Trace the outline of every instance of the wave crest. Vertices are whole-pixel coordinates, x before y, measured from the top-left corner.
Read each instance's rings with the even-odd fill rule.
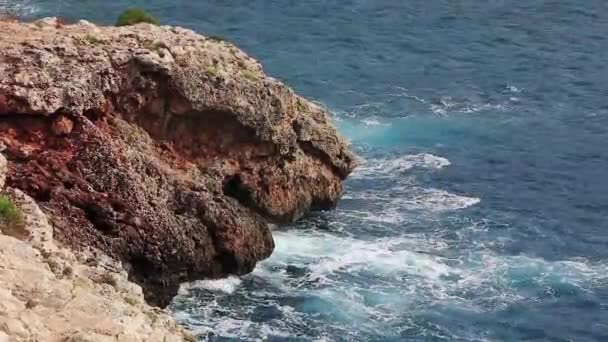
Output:
[[[353,178],[369,178],[392,177],[396,176],[396,174],[402,172],[415,168],[436,169],[440,169],[445,167],[451,165],[450,161],[445,158],[426,153],[419,153],[421,154],[407,155],[395,158],[384,158],[364,160],[366,159],[360,159],[359,164],[351,176]]]

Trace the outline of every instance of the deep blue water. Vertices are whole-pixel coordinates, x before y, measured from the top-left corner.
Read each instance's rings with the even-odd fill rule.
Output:
[[[197,283],[184,288],[172,307],[177,318],[200,334],[201,340],[224,341],[265,339],[275,341],[608,341],[608,2],[601,0],[449,0],[310,0],[306,1],[246,0],[57,1],[22,1],[31,16],[59,15],[111,24],[124,7],[140,5],[149,9],[165,23],[186,26],[203,33],[224,36],[264,63],[266,72],[292,85],[296,91],[326,105],[359,157],[361,166],[346,183],[345,197],[336,211],[314,214],[292,226],[276,229],[276,252],[247,277]]]

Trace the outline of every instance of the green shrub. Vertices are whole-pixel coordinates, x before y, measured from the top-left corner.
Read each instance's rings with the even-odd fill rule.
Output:
[[[148,23],[158,25],[159,23],[158,19],[148,13],[144,10],[139,8],[132,8],[124,11],[119,17],[116,23],[116,26],[125,26],[134,25],[138,23]]]
[[[4,195],[0,195],[0,229],[4,234],[23,239],[29,235],[25,228],[25,224],[22,213],[8,197]]]

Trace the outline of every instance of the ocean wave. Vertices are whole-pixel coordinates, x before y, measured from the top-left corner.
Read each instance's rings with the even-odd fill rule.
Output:
[[[496,254],[481,245],[462,254],[453,255],[452,242],[442,240],[433,234],[417,233],[368,240],[311,230],[303,231],[275,231],[276,249],[272,256],[257,267],[252,274],[245,276],[239,286],[247,286],[243,291],[215,291],[219,286],[209,286],[208,282],[198,283],[199,288],[214,295],[202,302],[192,294],[181,293],[177,300],[183,307],[196,308],[193,312],[178,311],[176,317],[199,333],[256,340],[271,337],[285,337],[297,335],[308,340],[336,340],[338,336],[359,340],[365,339],[365,334],[386,336],[386,328],[397,324],[402,327],[416,326],[420,315],[458,309],[462,314],[477,315],[504,309],[513,303],[538,300],[542,297],[573,295],[604,287],[608,279],[608,264],[593,262],[584,259],[552,261],[530,256],[510,256]],[[458,332],[440,331],[448,338],[458,338]]]
[[[520,93],[523,91],[517,87],[513,85],[507,85],[506,88],[509,92],[514,93]]]
[[[349,273],[367,269],[376,274],[390,275],[399,272],[419,273],[431,278],[438,278],[449,273],[449,267],[437,261],[435,256],[418,254],[414,248],[410,249],[404,248],[405,246],[414,247],[412,239],[394,238],[383,238],[372,241],[366,241],[350,237],[339,237],[328,234],[318,234],[286,232],[276,235],[277,252],[280,259],[283,255],[290,264],[299,264],[308,268],[306,280],[311,282],[334,283],[327,276],[348,269]],[[316,261],[305,266],[307,259],[314,257]],[[439,246],[434,246],[434,251]],[[417,239],[416,244],[421,243]]]
[[[417,102],[424,104],[425,104],[429,103],[424,99],[418,96],[410,94],[408,90],[405,88],[399,86],[395,86],[395,89],[399,91],[400,92],[386,94],[386,96],[395,97],[401,97],[414,100]]]
[[[399,173],[415,168],[440,169],[450,165],[450,161],[445,158],[426,153],[420,153],[420,154],[400,156],[396,158],[364,159],[359,158],[359,165],[351,175],[352,178],[369,178],[394,177]]]
[[[463,209],[478,204],[481,200],[476,197],[470,197],[453,194],[444,190],[434,189],[428,189],[418,188],[413,196],[405,201],[404,206],[410,210],[427,210],[437,212],[452,210]]]
[[[0,14],[9,14],[13,15],[24,16],[31,15],[39,11],[39,8],[31,1],[26,0],[17,2],[16,1],[0,0]]]
[[[372,118],[374,117],[370,118],[369,118],[361,120],[361,122],[367,126],[378,126],[382,124],[377,118]]]
[[[239,277],[231,277],[220,279],[206,280],[198,281],[187,283],[182,284],[180,288],[180,293],[185,293],[194,288],[202,289],[207,290],[213,292],[219,292],[229,294],[233,293],[243,281]]]
[[[565,287],[574,287],[581,291],[588,291],[595,287],[604,286],[608,280],[608,264],[600,262],[595,263],[585,259],[552,261],[536,257],[499,255],[486,249],[481,245],[464,255],[450,255],[450,243],[425,234],[413,234],[396,237],[364,240],[346,236],[336,236],[329,233],[290,231],[276,234],[276,254],[254,271],[254,275],[269,277],[282,284],[283,291],[306,288],[310,291],[333,289],[337,291],[359,290],[368,284],[375,287],[378,296],[391,296],[392,292],[410,293],[412,297],[403,299],[413,305],[444,300],[467,303],[478,310],[489,309],[484,305],[489,301],[507,303],[522,299],[529,295],[530,287],[543,291],[547,289],[559,290]],[[304,269],[295,280],[283,269],[289,266]],[[352,278],[344,278],[344,273],[364,278],[364,283]],[[480,295],[474,297],[468,296],[473,291],[478,291]]]
[[[447,96],[448,97],[443,97],[434,103],[430,105],[431,112],[439,116],[445,116],[451,113],[474,113],[482,111],[495,110],[504,111],[506,108],[507,103],[500,103],[496,104],[488,103],[476,103],[472,101],[464,100],[459,101]]]
[[[411,219],[412,211],[430,213],[440,213],[448,211],[463,209],[473,206],[481,202],[481,198],[453,194],[444,190],[429,188],[423,188],[413,185],[408,184],[406,185],[396,185],[390,189],[386,190],[377,190],[371,189],[348,193],[344,195],[343,199],[362,202],[366,202],[365,209],[358,209],[340,208],[336,213],[336,215],[357,219],[363,221],[371,221],[389,223],[395,224],[400,223],[407,222]]]
[[[347,191],[342,199],[360,202],[362,204],[353,208],[341,206],[336,215],[358,220],[396,224],[405,222],[411,219],[411,211],[425,211],[429,213],[438,213],[453,210],[463,209],[477,204],[482,200],[478,198],[455,194],[439,189],[419,187],[413,177],[408,177],[406,172],[415,168],[434,170],[438,170],[450,165],[450,161],[445,158],[426,153],[407,155],[394,158],[360,159],[358,167],[350,177],[355,182],[360,180],[374,181],[375,187],[360,187]],[[387,180],[391,182],[389,187],[377,185],[381,180]]]

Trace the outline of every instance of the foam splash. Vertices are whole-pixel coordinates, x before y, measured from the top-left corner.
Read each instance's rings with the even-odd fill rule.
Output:
[[[430,105],[430,109],[433,114],[440,116],[445,116],[451,113],[475,113],[484,111],[495,110],[502,111],[506,109],[505,104],[503,103],[496,104],[486,103],[476,103],[464,100],[459,102],[451,97],[442,97],[435,103]]]
[[[448,266],[439,262],[436,257],[429,255],[424,255],[414,252],[414,245],[412,240],[401,238],[384,238],[371,241],[367,241],[349,237],[339,237],[329,234],[321,234],[308,232],[278,232],[275,237],[277,248],[275,252],[283,262],[306,264],[308,272],[305,277],[307,281],[318,282],[332,282],[326,277],[340,271],[358,272],[364,270],[387,276],[395,276],[398,272],[419,273],[435,279],[448,274],[450,270]],[[411,249],[403,248],[405,246],[413,247]],[[311,257],[316,260],[311,262]]]
[[[457,195],[444,190],[429,188],[422,188],[414,185],[406,184],[400,184],[386,190],[382,189],[371,189],[345,195],[343,199],[365,202],[372,210],[367,210],[339,208],[338,213],[345,216],[355,217],[361,220],[391,223],[400,223],[408,220],[411,211],[423,211],[428,214],[443,212],[462,209],[475,205],[481,202],[480,198]]]
[[[527,256],[505,256],[494,253],[481,246],[456,254],[451,242],[439,240],[431,233],[404,234],[399,236],[374,239],[364,239],[310,230],[306,231],[281,231],[275,233],[276,250],[271,258],[261,263],[252,274],[245,277],[242,286],[250,286],[246,291],[216,292],[205,283],[202,289],[215,294],[213,299],[196,305],[196,314],[179,313],[178,318],[201,333],[213,333],[220,336],[250,339],[259,339],[298,336],[307,340],[337,340],[336,336],[358,340],[371,336],[386,336],[388,327],[410,323],[415,326],[419,315],[457,308],[461,314],[480,315],[505,308],[514,303],[533,300],[538,296],[549,296],[576,291],[593,291],[594,287],[604,286],[608,280],[608,265],[604,263],[593,263],[585,259],[575,260],[551,261]],[[439,332],[447,339],[456,339],[459,334],[448,330]],[[180,300],[193,300],[193,296],[182,293]]]
[[[182,284],[180,288],[180,293],[186,293],[193,288],[197,288],[207,290],[213,292],[229,294],[233,293],[239,286],[243,282],[240,278],[232,276],[227,278],[222,279],[218,279],[198,281]]]
[[[366,180],[378,185],[378,180],[387,180],[391,182],[389,187],[377,185],[353,190],[344,195],[342,199],[357,201],[360,205],[354,208],[340,208],[339,215],[345,217],[362,221],[395,224],[403,223],[411,219],[411,211],[423,211],[427,213],[436,213],[467,208],[480,202],[480,198],[453,194],[443,190],[430,188],[425,188],[418,186],[412,177],[408,177],[407,172],[413,169],[439,170],[450,165],[450,161],[445,158],[426,153],[401,156],[394,158],[379,158],[359,161],[359,166],[350,177],[354,181]]]
[[[435,212],[462,209],[478,204],[481,200],[476,197],[469,197],[453,194],[443,190],[435,189],[426,189],[418,188],[416,193],[412,196],[412,198],[405,201],[405,207],[410,210],[427,210]]]
[[[395,158],[390,158],[372,159],[368,160],[362,159],[359,160],[359,165],[355,170],[351,176],[351,178],[360,178],[371,177],[375,178],[386,177],[395,177],[397,173],[403,172],[415,168],[440,169],[450,165],[450,161],[445,158],[426,153],[421,153],[419,154],[402,156]]]
[[[517,87],[513,85],[507,85],[506,88],[509,92],[514,93],[521,93],[522,90]]]
[[[503,256],[489,251],[481,244],[468,253],[453,255],[452,243],[445,241],[437,241],[435,236],[424,234],[413,234],[369,240],[310,231],[277,232],[275,240],[277,248],[273,256],[253,273],[258,276],[273,278],[282,285],[283,290],[294,290],[309,286],[309,291],[343,291],[350,286],[352,291],[360,290],[358,282],[344,280],[343,275],[347,274],[370,277],[365,283],[390,292],[384,295],[390,296],[396,291],[409,293],[417,297],[402,298],[414,305],[430,301],[446,305],[442,300],[464,302],[483,311],[485,301],[492,298],[505,304],[525,297],[529,288],[543,289],[570,286],[587,291],[608,281],[608,263],[593,263],[585,259],[549,261],[541,258],[526,256]],[[272,271],[289,265],[307,270],[295,281],[287,273]],[[472,298],[466,295],[472,291],[481,291],[485,295]],[[375,295],[383,296],[382,290]],[[340,298],[340,293],[333,293]]]
[[[366,125],[369,126],[377,126],[381,125],[381,123],[378,119],[374,118],[370,118],[366,119],[363,119],[361,122]]]

